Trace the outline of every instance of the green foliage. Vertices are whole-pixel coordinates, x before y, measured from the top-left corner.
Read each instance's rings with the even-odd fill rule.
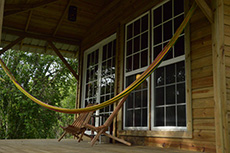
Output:
[[[75,98],[77,81],[76,80],[58,57],[48,55],[44,55],[14,51],[11,50],[0,56],[5,62],[15,78],[24,89],[40,100],[55,106],[73,108],[75,107]],[[70,124],[73,119],[73,115],[57,113],[42,107],[32,101],[21,93],[14,85],[5,73],[1,67],[0,70],[0,134],[0,139],[37,138],[56,138],[62,131],[58,127],[61,125]],[[77,61],[72,59],[67,59],[68,63],[76,70],[78,65]]]

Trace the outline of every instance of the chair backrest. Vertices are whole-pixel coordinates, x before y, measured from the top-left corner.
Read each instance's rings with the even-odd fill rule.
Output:
[[[81,128],[85,123],[88,123],[94,111],[92,111],[88,112],[80,113],[79,115],[75,120],[72,125],[72,126]],[[85,107],[89,107],[94,105],[93,104],[89,104]]]

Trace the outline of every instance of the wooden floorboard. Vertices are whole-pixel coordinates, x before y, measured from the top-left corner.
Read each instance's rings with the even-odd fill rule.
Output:
[[[71,139],[64,139],[60,142],[59,142],[55,139],[20,139],[16,140],[0,140],[0,153],[54,153],[73,153],[71,152],[80,153],[132,153],[138,153],[142,152],[147,153],[194,153],[196,152],[183,151],[172,149],[167,149],[151,147],[143,146],[126,146],[122,144],[107,144],[103,143],[97,144],[93,147],[91,147],[89,142],[86,141],[79,143],[75,140]]]

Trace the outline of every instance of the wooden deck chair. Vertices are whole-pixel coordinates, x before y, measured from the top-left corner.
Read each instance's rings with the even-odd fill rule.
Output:
[[[126,100],[128,96],[129,95],[125,96],[123,99],[122,98],[119,102],[117,106],[113,112],[105,122],[102,126],[96,127],[90,124],[86,123],[85,126],[85,127],[94,131],[98,133],[97,134],[92,140],[91,143],[92,147],[99,138],[101,134],[102,136],[102,134],[117,141],[129,146],[132,144],[124,140],[111,135],[106,133],[107,130],[110,125],[113,121],[114,117],[116,117],[119,111],[123,105],[123,104]]]
[[[62,141],[60,140],[68,133],[72,134],[73,135],[78,139],[78,141],[79,143],[82,139],[83,135],[84,135],[89,137],[91,137],[86,134],[85,135],[86,128],[84,126],[85,124],[89,123],[90,120],[92,115],[93,115],[94,111],[90,111],[92,112],[88,112],[80,113],[79,115],[74,121],[72,124],[73,125],[69,125],[66,127],[61,127],[64,131],[64,132],[58,140],[58,141]],[[88,104],[87,107],[94,105],[92,104]]]

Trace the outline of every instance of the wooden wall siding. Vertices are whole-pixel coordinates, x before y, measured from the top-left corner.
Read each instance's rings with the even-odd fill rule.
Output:
[[[230,0],[224,0],[224,39],[225,47],[224,45],[225,53],[225,64],[226,82],[226,94],[228,114],[227,116],[228,126],[228,144],[230,141]],[[229,149],[230,151],[230,148],[227,149]],[[229,145],[227,146],[229,147]]]
[[[179,138],[163,138],[151,136],[146,136],[143,131],[138,132],[122,131],[122,114],[120,113],[117,122],[118,131],[117,135],[127,140],[134,144],[156,146],[166,148],[171,147],[186,150],[190,150],[215,153],[216,152],[215,131],[214,93],[213,84],[212,49],[212,39],[211,32],[212,30],[211,25],[200,9],[198,8],[195,13],[190,22],[191,48],[191,75],[192,87],[191,85],[192,93],[192,119],[193,134],[192,138],[187,138],[183,139]],[[82,51],[83,51],[101,40],[116,32],[122,32],[117,39],[120,44],[125,43],[118,40],[119,39],[123,39],[124,35],[124,31],[120,30],[124,28],[126,23],[150,9],[158,3],[157,1],[147,0],[140,1],[138,0],[115,0],[97,16],[95,20],[96,22],[89,28],[87,37],[82,42]],[[120,47],[119,53],[124,53],[124,47]],[[119,76],[122,76],[123,67],[121,67]],[[119,92],[123,87],[117,87]],[[121,28],[117,31],[118,25]]]
[[[85,39],[83,39],[81,46],[83,51],[95,44],[97,42],[116,32],[117,28],[118,27],[120,23],[124,24],[130,21],[135,18],[139,15],[147,11],[157,4],[163,0],[114,0],[107,6],[109,7],[104,8],[95,18],[95,22],[89,27],[88,32],[86,35]]]

